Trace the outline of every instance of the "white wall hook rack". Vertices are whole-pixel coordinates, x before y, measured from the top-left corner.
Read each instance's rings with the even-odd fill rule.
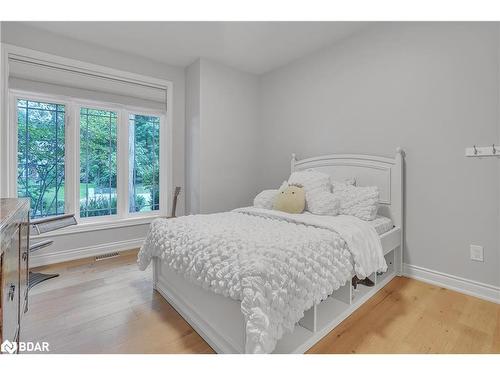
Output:
[[[465,152],[465,156],[470,157],[489,157],[493,156],[500,157],[500,145],[497,145],[493,144],[489,146],[477,146],[475,145],[471,147],[466,148]]]

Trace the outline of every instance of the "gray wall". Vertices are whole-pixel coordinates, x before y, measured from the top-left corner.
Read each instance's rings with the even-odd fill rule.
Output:
[[[499,60],[499,27],[492,23],[388,23],[376,25],[328,48],[261,77],[260,98],[262,151],[260,155],[261,189],[277,186],[288,175],[290,154],[294,152],[301,158],[330,153],[345,152],[377,154],[391,156],[398,145],[407,151],[407,248],[405,254],[406,263],[494,285],[500,286],[499,239],[499,161],[496,157],[484,160],[464,157],[464,148],[473,144],[486,145],[499,141]],[[485,249],[485,263],[470,261],[469,244],[483,245]]]
[[[200,212],[200,115],[200,60],[198,60],[186,68],[186,163],[186,214],[195,214]]]
[[[189,162],[188,183],[191,187],[187,205],[190,209],[189,213],[210,213],[230,210],[238,207],[251,205],[259,185],[257,176],[258,168],[257,160],[259,151],[258,134],[258,76],[242,72],[202,58],[189,67],[186,72],[187,90],[187,145]],[[199,89],[199,93],[190,91]]]
[[[155,62],[142,57],[122,53],[36,29],[31,28],[22,24],[10,22],[2,22],[1,40],[6,43],[65,57],[135,73],[172,81],[174,91],[173,104],[173,185],[184,187],[177,209],[178,214],[184,214],[184,203],[185,157],[184,153],[185,113],[185,82],[184,69]],[[86,232],[73,234],[69,236],[58,236],[54,245],[37,253],[36,264],[44,263],[46,259],[53,262],[53,254],[60,252],[65,254],[69,250],[89,249],[96,246],[119,241],[123,243],[131,242],[145,235],[149,225],[142,224],[134,227],[101,230],[90,236]],[[111,244],[108,251],[115,250]],[[45,254],[49,255],[44,259]]]

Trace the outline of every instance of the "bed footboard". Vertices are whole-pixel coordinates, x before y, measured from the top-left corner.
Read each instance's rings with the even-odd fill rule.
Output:
[[[240,307],[240,302],[214,293],[188,281],[164,264],[157,258],[153,258],[153,275],[154,287],[217,353],[244,353],[245,343],[245,326]]]

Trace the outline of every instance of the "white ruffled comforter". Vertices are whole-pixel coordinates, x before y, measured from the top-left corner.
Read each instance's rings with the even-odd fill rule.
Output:
[[[312,305],[319,302],[350,280],[354,271],[361,279],[376,271],[386,271],[387,267],[378,235],[370,225],[354,217],[342,216],[331,217],[308,214],[288,214],[276,211],[248,207],[225,213],[185,216],[174,219],[156,219],[151,225],[150,230],[138,256],[139,268],[144,271],[154,256],[159,257],[173,269],[189,280],[216,293],[241,301],[241,308],[246,324],[246,353],[269,353],[273,351],[277,342],[286,331],[292,331],[295,325]]]

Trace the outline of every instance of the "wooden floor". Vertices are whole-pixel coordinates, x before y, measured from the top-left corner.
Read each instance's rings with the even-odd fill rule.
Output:
[[[61,276],[34,287],[31,291],[30,309],[24,321],[24,340],[49,341],[51,353],[213,353],[212,349],[202,339],[158,293],[152,290],[151,268],[144,272],[137,270],[135,252],[129,252],[119,257],[101,261],[81,260],[40,268],[44,272],[59,272]],[[500,305],[406,278],[402,277],[395,279],[311,349],[310,353],[500,353]]]

